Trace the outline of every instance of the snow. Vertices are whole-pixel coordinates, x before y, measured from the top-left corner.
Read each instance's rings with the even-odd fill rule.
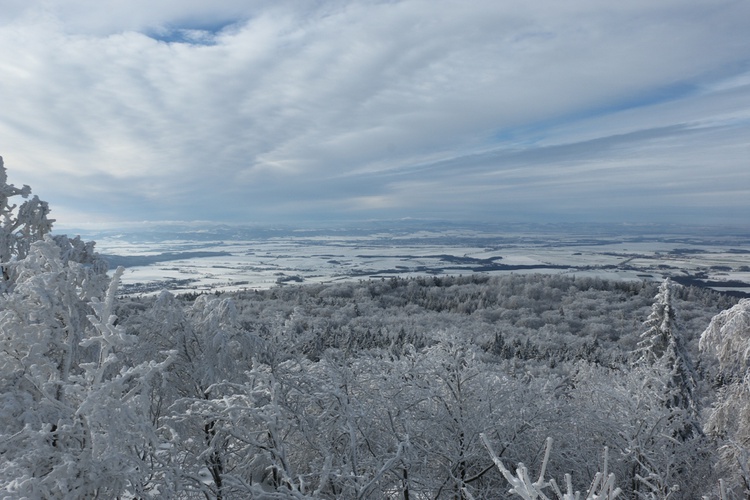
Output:
[[[729,251],[737,242],[720,243],[707,239],[705,243],[677,241],[644,241],[640,238],[620,238],[616,241],[610,236],[580,238],[563,236],[500,235],[496,237],[464,231],[423,231],[397,235],[379,231],[370,234],[310,235],[301,236],[293,231],[274,237],[233,241],[202,241],[181,239],[147,242],[122,234],[117,237],[98,240],[97,249],[100,253],[129,256],[155,256],[160,254],[198,251],[230,253],[225,255],[156,262],[147,266],[129,267],[123,277],[124,289],[132,293],[157,293],[161,287],[177,292],[200,291],[229,291],[247,289],[268,289],[282,283],[324,283],[396,276],[408,277],[483,272],[488,274],[519,273],[562,273],[621,280],[660,280],[666,275],[702,273],[707,279],[718,281],[735,280],[750,284],[750,272],[739,270],[748,263],[747,254]],[[522,267],[502,270],[498,265]]]

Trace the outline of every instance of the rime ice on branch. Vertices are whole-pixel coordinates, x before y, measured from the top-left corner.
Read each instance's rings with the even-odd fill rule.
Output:
[[[733,307],[716,315],[703,333],[700,339],[700,350],[705,354],[715,356],[719,366],[719,380],[721,388],[705,423],[705,429],[708,434],[717,437],[721,445],[719,451],[724,471],[729,475],[727,488],[741,498],[750,498],[750,299],[743,299]]]
[[[3,271],[3,281],[9,280],[6,264],[14,258],[23,258],[28,252],[31,243],[40,240],[51,230],[54,219],[47,218],[50,211],[48,203],[34,196],[30,199],[31,189],[28,185],[18,188],[7,182],[7,173],[1,156],[0,158],[0,265]],[[20,206],[13,203],[12,198],[17,196],[26,199]]]
[[[570,473],[565,475],[565,480],[567,491],[563,493],[553,478],[548,481],[544,479],[552,444],[552,438],[547,438],[545,453],[538,479],[533,483],[526,466],[519,462],[515,476],[506,468],[493,449],[486,435],[482,433],[480,437],[484,445],[488,451],[494,463],[512,487],[508,492],[519,496],[525,500],[551,500],[543,490],[550,487],[558,500],[581,500],[580,492],[573,490]],[[591,485],[586,494],[585,500],[615,500],[623,491],[615,485],[615,475],[607,473],[608,451],[605,446],[604,455],[604,472],[597,472]]]

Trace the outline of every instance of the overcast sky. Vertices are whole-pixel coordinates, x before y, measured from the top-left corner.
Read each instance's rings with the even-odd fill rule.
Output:
[[[0,0],[0,149],[12,183],[31,185],[33,192],[49,202],[60,224],[154,220],[210,220],[232,222],[280,222],[428,217],[464,220],[743,223],[750,221],[750,2],[743,0],[458,0],[350,1],[146,0]]]

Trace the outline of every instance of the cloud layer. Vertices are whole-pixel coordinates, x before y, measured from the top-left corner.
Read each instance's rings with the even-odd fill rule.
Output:
[[[750,57],[750,3],[725,0],[603,3],[585,0],[566,2],[477,1],[469,3],[446,0],[287,2],[116,1],[0,2],[4,14],[0,27],[0,148],[13,182],[30,184],[36,194],[50,202],[60,222],[135,220],[299,221],[338,218],[438,217],[472,219],[745,222],[750,211]]]

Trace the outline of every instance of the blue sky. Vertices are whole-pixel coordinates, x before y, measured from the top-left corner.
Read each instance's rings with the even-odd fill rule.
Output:
[[[0,0],[0,150],[13,183],[31,185],[33,192],[49,202],[60,225],[113,224],[126,221],[193,220],[264,223],[416,217],[468,220],[721,223],[747,224],[750,207],[750,2],[729,0],[635,0],[627,2],[529,0],[276,1]]]

